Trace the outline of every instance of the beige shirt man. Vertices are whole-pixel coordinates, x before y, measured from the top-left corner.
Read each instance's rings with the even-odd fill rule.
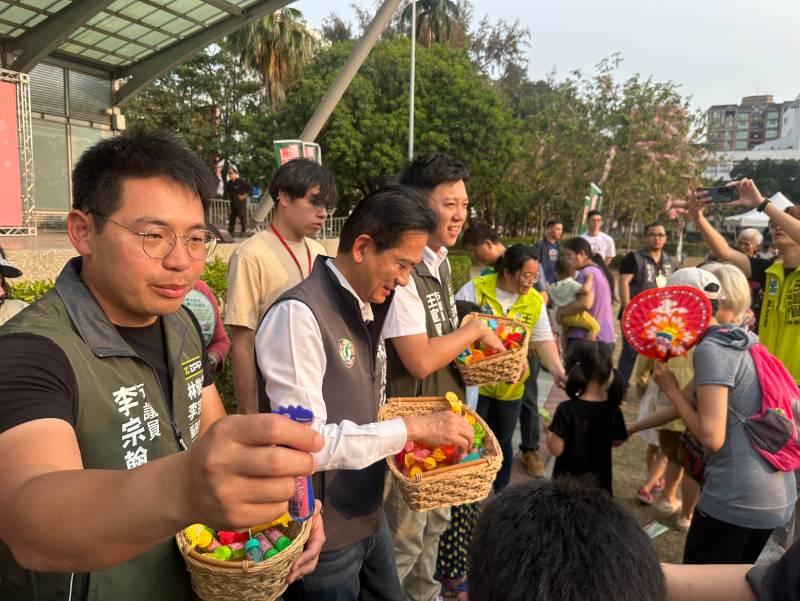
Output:
[[[317,255],[326,253],[321,244],[315,240],[307,238],[302,242],[285,241],[299,263],[299,269],[292,256],[275,233],[268,229],[253,236],[241,244],[232,255],[230,259],[228,276],[229,290],[224,322],[228,325],[243,326],[253,330],[257,329],[260,319],[275,300],[285,291],[303,281],[309,274],[309,253],[312,266]]]

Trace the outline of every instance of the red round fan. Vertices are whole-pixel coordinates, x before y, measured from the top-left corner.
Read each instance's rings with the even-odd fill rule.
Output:
[[[653,359],[666,360],[672,357],[685,355],[697,342],[708,326],[712,315],[712,306],[703,292],[695,288],[686,286],[671,286],[646,290],[632,299],[627,306],[622,316],[621,327],[623,335],[637,352]]]

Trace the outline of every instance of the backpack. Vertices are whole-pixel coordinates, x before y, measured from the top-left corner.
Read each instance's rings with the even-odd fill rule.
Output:
[[[751,444],[758,454],[777,470],[788,472],[800,468],[800,445],[797,440],[800,428],[800,390],[786,367],[759,342],[749,348],[762,393],[761,410],[755,414],[746,418],[728,406],[732,413],[742,422]]]

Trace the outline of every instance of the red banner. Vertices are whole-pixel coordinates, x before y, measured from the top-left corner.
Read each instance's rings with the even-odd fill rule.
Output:
[[[22,225],[22,210],[19,147],[16,96],[17,90],[16,84],[9,82],[0,82],[0,227],[17,227]]]

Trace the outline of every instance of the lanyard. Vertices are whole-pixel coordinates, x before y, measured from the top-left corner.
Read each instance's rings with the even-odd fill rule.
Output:
[[[304,275],[298,259],[283,237],[271,223],[270,227],[273,232],[278,238],[293,260],[297,267],[300,273],[301,279],[305,279],[306,275]],[[304,240],[305,247],[307,252],[308,268],[308,274],[310,274],[311,268],[311,254],[307,242]]]

